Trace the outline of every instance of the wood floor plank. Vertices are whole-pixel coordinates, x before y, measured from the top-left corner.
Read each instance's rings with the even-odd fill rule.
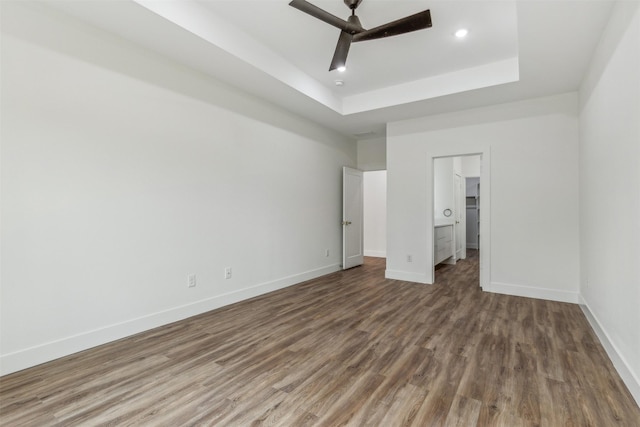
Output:
[[[428,390],[411,384],[407,384],[398,392],[397,397],[389,407],[385,407],[383,411],[380,412],[377,418],[375,413],[368,416],[366,425],[387,426],[411,426],[416,425],[415,420],[419,410],[428,394]],[[382,419],[378,420],[381,415]]]
[[[476,425],[482,405],[480,401],[463,397],[465,396],[456,395],[452,403],[451,408],[445,422],[445,427],[463,427]]]
[[[640,426],[640,411],[577,305],[487,293],[478,288],[478,251],[469,251],[469,258],[454,265],[439,265],[436,269],[436,283],[432,286],[384,279],[385,260],[367,257],[363,266],[315,279],[0,378],[0,426],[170,425],[175,426],[215,425],[224,426],[483,426]]]
[[[450,355],[446,365],[438,374],[434,380],[430,385],[430,389],[416,416],[416,423],[419,425],[444,425],[453,403],[456,397],[456,393],[462,377],[468,364],[467,359],[461,356],[454,355]]]

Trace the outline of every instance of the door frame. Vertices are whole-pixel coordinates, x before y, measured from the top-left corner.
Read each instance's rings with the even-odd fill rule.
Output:
[[[485,290],[491,289],[491,273],[490,269],[491,263],[491,207],[490,203],[491,197],[491,181],[490,177],[491,167],[491,154],[490,145],[478,151],[474,151],[456,150],[452,147],[445,148],[439,151],[434,151],[427,154],[427,161],[430,166],[431,173],[427,173],[427,187],[431,193],[427,200],[427,206],[428,212],[431,212],[430,219],[430,233],[431,240],[427,242],[433,247],[433,233],[435,222],[433,213],[434,199],[434,162],[436,158],[480,155],[480,182],[482,190],[482,197],[480,197],[480,210],[482,217],[480,224],[480,243],[479,247],[480,287]],[[427,277],[431,277],[431,284],[433,284],[435,277],[435,267],[433,258],[431,259],[430,271],[427,271]]]

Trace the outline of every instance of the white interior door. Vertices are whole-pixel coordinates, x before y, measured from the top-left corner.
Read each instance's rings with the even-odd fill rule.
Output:
[[[464,182],[461,176],[455,173],[454,178],[454,192],[455,214],[455,225],[454,229],[455,239],[455,256],[456,260],[466,258],[466,244],[465,246],[466,238],[465,209],[465,188],[463,182]]]
[[[343,218],[342,222],[343,232],[343,269],[351,268],[363,264],[363,172],[359,170],[347,167],[343,167]]]

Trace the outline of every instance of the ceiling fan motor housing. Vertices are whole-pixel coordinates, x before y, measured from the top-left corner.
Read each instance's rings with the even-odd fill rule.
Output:
[[[363,29],[363,28],[358,17],[356,15],[352,15],[348,17],[348,22],[353,25],[354,28],[351,28],[351,29],[347,31],[352,35],[364,30]]]
[[[344,0],[344,2],[351,10],[355,10],[358,7],[362,0]]]

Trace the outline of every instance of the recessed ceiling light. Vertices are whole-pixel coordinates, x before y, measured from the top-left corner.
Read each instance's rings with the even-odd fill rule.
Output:
[[[468,30],[463,28],[461,29],[460,29],[455,32],[455,36],[458,38],[463,38],[467,36],[468,32]]]
[[[346,71],[346,66],[340,66],[338,67],[337,68],[338,72],[342,72],[341,73]]]
[[[342,80],[335,80],[335,85],[338,86],[342,86],[344,85],[344,81]]]

